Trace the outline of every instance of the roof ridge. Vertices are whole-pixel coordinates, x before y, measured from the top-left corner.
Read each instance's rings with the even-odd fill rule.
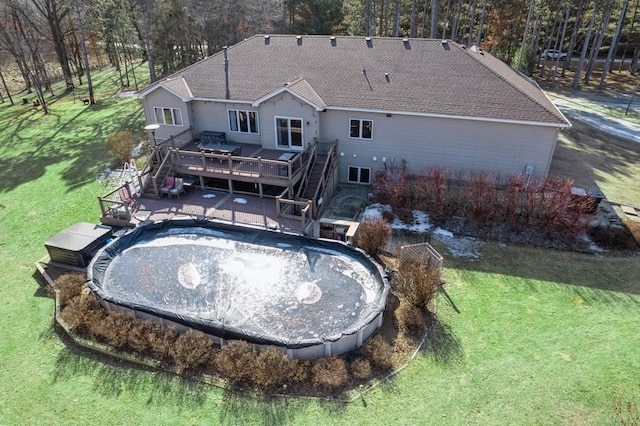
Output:
[[[520,72],[515,70],[504,62],[500,60],[490,53],[474,45],[470,49],[456,43],[454,43],[458,49],[462,50],[479,64],[488,70],[528,99],[536,104],[552,116],[563,121],[567,121],[566,117],[561,114],[557,115],[555,111],[551,111],[536,99],[532,97],[500,73],[496,71],[494,67],[490,66],[482,61],[475,57],[474,53],[481,55],[489,54],[494,59],[498,60],[510,70],[518,74],[522,77],[524,77],[529,81],[535,83],[538,89],[542,92],[542,91],[538,84]]]

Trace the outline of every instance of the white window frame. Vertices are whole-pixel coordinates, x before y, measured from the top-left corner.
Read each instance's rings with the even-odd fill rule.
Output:
[[[182,127],[184,122],[182,118],[181,108],[163,107],[154,107],[154,117],[157,124],[165,125],[170,126],[177,126]],[[167,123],[165,119],[166,115],[165,111],[169,111],[170,115],[171,115],[172,123]],[[179,121],[180,125],[175,123]],[[175,119],[178,118],[178,120]]]
[[[360,184],[364,184],[368,185],[371,184],[371,176],[372,171],[371,168],[367,167],[355,166],[348,166],[347,173],[347,182],[352,183]],[[354,181],[350,179],[351,173],[351,169],[357,169],[358,173],[358,179]],[[369,179],[365,182],[361,181],[362,170],[368,170]]]
[[[274,116],[275,139],[276,145],[276,149],[282,149],[296,151],[300,151],[304,150],[304,121],[302,117],[298,117]],[[278,142],[279,133],[278,120],[280,119],[287,120],[288,128],[288,136],[287,145],[279,145]],[[296,120],[300,121],[300,132],[301,144],[300,146],[292,145],[291,121]]]
[[[227,114],[229,130],[231,132],[236,133],[259,134],[259,116],[258,111],[245,110],[231,109],[227,109]],[[240,114],[242,113],[246,114],[247,118],[247,131],[242,131],[240,124]],[[251,125],[251,121],[249,119],[249,113],[255,114],[255,129],[252,129]],[[233,130],[231,114],[233,112],[235,115],[235,126],[237,130]]]
[[[349,118],[348,129],[348,136],[350,139],[373,140],[373,136],[374,120],[370,119],[353,118]],[[371,125],[370,137],[363,137],[364,123],[370,121]],[[359,122],[358,131],[358,136],[351,136],[351,129],[353,120]]]

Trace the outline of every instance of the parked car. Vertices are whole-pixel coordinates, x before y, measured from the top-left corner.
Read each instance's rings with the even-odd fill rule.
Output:
[[[552,60],[560,59],[561,60],[565,60],[567,57],[567,53],[559,50],[553,49],[546,49],[542,52],[541,59]]]

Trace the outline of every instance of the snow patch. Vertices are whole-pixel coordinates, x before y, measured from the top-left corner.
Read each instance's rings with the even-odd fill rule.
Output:
[[[242,204],[247,204],[248,201],[246,199],[242,198],[236,198],[232,201],[235,203]]]

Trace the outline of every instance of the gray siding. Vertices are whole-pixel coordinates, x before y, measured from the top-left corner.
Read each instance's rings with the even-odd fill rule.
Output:
[[[154,113],[154,107],[173,108],[180,108],[182,116],[182,126],[170,125],[165,125],[161,124],[159,129],[155,130],[155,135],[156,139],[163,140],[167,139],[171,136],[182,132],[188,129],[191,125],[191,118],[189,109],[185,103],[178,97],[165,89],[160,87],[147,95],[143,101],[143,105],[146,122],[147,124],[156,123],[156,119]]]
[[[248,111],[257,111],[257,109],[248,104],[228,103],[201,101],[192,101],[193,117],[192,124],[195,137],[202,131],[221,131],[226,133],[227,140],[240,143],[248,143],[260,145],[262,141],[262,136],[263,130],[260,122],[259,125],[259,134],[238,132],[231,132],[228,119],[228,109]],[[259,120],[262,120],[259,110]]]
[[[339,111],[320,112],[320,140],[339,140],[340,170],[340,182],[346,182],[348,166],[369,167],[374,173],[383,169],[385,165],[399,165],[405,160],[409,174],[419,174],[429,167],[438,166],[455,169],[492,171],[500,174],[509,175],[523,173],[527,165],[533,166],[535,175],[546,176],[555,146],[557,129],[552,127],[486,122],[466,120],[405,116],[394,114],[389,118],[386,114],[358,113]],[[349,139],[349,118],[369,119],[374,121],[373,140]]]
[[[278,149],[276,146],[275,121],[274,117],[302,118],[304,147],[305,149],[313,143],[318,134],[318,114],[313,107],[288,93],[283,93],[263,102],[260,106],[260,118],[263,142],[263,147],[267,149]]]

